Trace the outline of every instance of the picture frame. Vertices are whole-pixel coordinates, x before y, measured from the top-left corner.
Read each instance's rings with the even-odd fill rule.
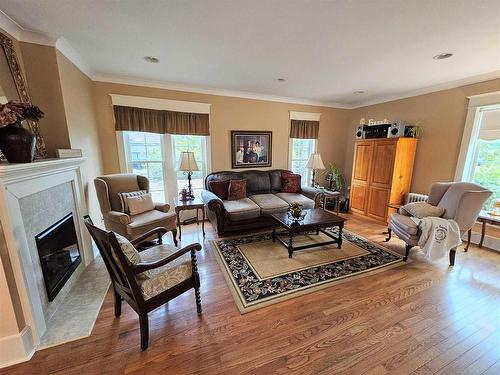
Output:
[[[251,168],[272,167],[272,131],[241,131],[233,130],[231,133],[231,153],[232,167],[233,169],[244,168]]]

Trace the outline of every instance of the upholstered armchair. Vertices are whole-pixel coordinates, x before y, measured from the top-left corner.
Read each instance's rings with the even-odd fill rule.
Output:
[[[166,232],[165,228],[156,228],[131,241],[110,231],[106,231],[94,226],[90,217],[85,216],[85,224],[97,246],[110,276],[114,293],[115,313],[116,318],[121,315],[122,300],[125,300],[138,315],[140,328],[142,350],[147,349],[149,342],[149,330],[148,313],[194,287],[194,293],[197,313],[201,314],[200,280],[197,267],[196,252],[201,250],[201,245],[197,243],[191,244],[180,249],[170,245],[162,244],[162,237]],[[134,247],[145,239],[154,235],[158,236],[158,245],[145,249]]]
[[[133,174],[113,174],[102,176],[95,178],[94,182],[98,199],[106,228],[107,229],[120,234],[128,239],[134,239],[154,228],[159,227],[163,227],[172,232],[174,242],[177,246],[177,241],[176,216],[174,212],[169,212],[171,205],[155,203],[154,209],[146,212],[135,215],[131,215],[126,212],[122,212],[122,204],[120,200],[119,193],[139,191],[142,190],[149,192],[149,181],[147,177]]]
[[[446,209],[442,217],[446,219],[452,219],[457,222],[462,235],[471,229],[477,218],[484,203],[492,193],[488,190],[476,184],[465,182],[447,182],[443,183],[434,183],[431,187],[430,193],[428,199],[428,203]],[[392,231],[406,243],[405,262],[412,247],[418,246],[418,241],[421,234],[417,224],[408,215],[405,211],[400,209],[398,213],[393,213],[390,218],[389,226],[388,230],[389,236],[386,241],[390,241]],[[450,250],[449,257],[450,265],[454,265],[456,248]]]

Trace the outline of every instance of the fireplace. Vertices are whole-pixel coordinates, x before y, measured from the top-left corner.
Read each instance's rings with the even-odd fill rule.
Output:
[[[35,237],[48,299],[50,302],[54,299],[81,262],[80,252],[72,213],[70,213],[37,235]]]

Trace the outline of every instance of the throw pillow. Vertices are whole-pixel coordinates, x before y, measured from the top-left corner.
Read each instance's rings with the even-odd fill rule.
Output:
[[[227,200],[228,198],[228,193],[230,182],[229,178],[224,180],[215,180],[209,181],[209,184],[211,191],[221,199],[223,200]]]
[[[150,211],[154,209],[154,205],[151,193],[147,193],[147,194],[135,196],[130,196],[126,197],[126,199],[129,210],[130,215],[136,215],[145,212]]]
[[[230,180],[229,188],[228,193],[228,200],[237,200],[246,198],[246,183],[247,183],[246,179],[243,179],[239,180]]]
[[[132,264],[137,264],[141,262],[141,258],[139,253],[129,240],[125,237],[115,232],[114,231],[115,236],[120,247],[123,253],[128,260]],[[137,278],[142,279],[147,279],[151,277],[150,271],[146,271],[137,275]],[[121,264],[113,249],[112,254],[115,261],[122,272],[124,272],[122,268]]]
[[[292,193],[301,193],[301,176],[297,174],[295,174],[288,172],[282,172],[282,187],[281,192]]]
[[[443,208],[431,205],[427,202],[413,202],[405,205],[400,208],[405,211],[410,215],[417,218],[421,219],[425,217],[440,217],[444,214],[445,210]]]
[[[121,208],[121,212],[128,213],[129,213],[128,203],[127,202],[126,198],[132,196],[137,196],[147,194],[147,190],[139,190],[141,191],[124,192],[118,193],[120,199],[122,210]]]

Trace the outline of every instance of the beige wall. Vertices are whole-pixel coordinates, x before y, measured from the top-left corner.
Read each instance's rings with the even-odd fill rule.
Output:
[[[64,106],[58,66],[56,55],[56,50],[54,47],[22,42],[21,47],[25,74],[27,78],[28,89],[33,103],[41,108],[45,115],[40,121],[40,131],[44,139],[49,157],[55,157],[55,149],[60,148],[70,148],[70,143],[68,129],[66,122],[66,116]]]
[[[94,177],[100,175],[102,171],[101,144],[100,144],[93,98],[93,82],[62,54],[57,50],[57,62],[58,66],[68,132],[71,148],[82,149],[83,155],[88,158],[82,166],[82,178],[85,195],[90,215],[95,218],[100,217],[100,210],[93,182]]]
[[[424,131],[418,145],[412,184],[412,191],[426,193],[433,182],[453,180],[467,112],[467,96],[480,94],[489,92],[500,91],[500,79],[496,79],[466,86],[379,104],[350,110],[346,141],[345,171],[350,180],[352,168],[355,131],[361,118],[381,120],[385,118],[412,121],[422,120]]]
[[[289,116],[289,111],[320,112],[321,116],[318,150],[321,154],[324,162],[335,162],[340,165],[344,165],[345,149],[346,125],[348,118],[348,110],[247,99],[203,94],[182,92],[160,89],[100,82],[94,83],[95,103],[101,139],[104,173],[115,173],[120,171],[114,126],[114,122],[110,94],[130,95],[208,103],[211,104],[210,122],[211,155],[212,172],[231,169],[230,147],[230,130],[273,130],[273,161],[272,168],[288,168]]]

